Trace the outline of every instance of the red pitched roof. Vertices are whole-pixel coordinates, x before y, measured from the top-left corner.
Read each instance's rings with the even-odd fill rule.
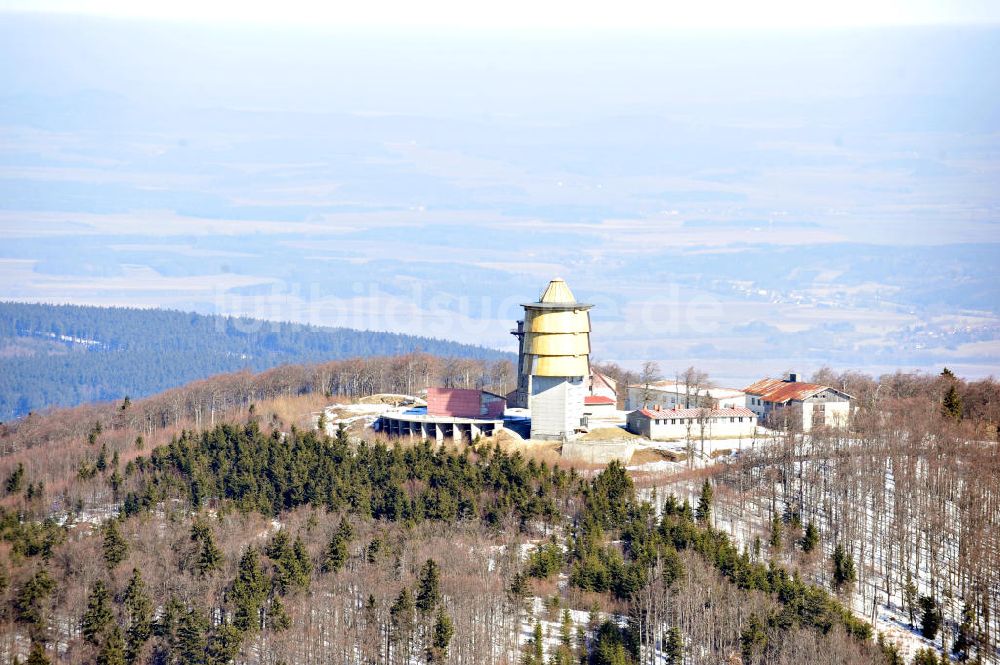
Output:
[[[605,396],[595,395],[589,395],[584,397],[584,405],[599,405],[616,404],[615,400]]]
[[[755,416],[754,412],[747,408],[743,407],[715,409],[710,410],[701,408],[663,409],[659,410],[644,408],[637,411],[642,415],[650,419],[681,418],[722,417],[751,417]]]
[[[765,378],[745,388],[745,393],[761,397],[765,401],[777,403],[782,403],[792,400],[804,400],[824,390],[830,389],[830,386],[801,382],[791,382],[778,379]]]

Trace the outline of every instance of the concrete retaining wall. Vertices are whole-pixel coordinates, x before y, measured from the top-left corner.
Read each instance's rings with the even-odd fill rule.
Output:
[[[626,464],[630,461],[635,449],[635,443],[628,441],[611,441],[607,442],[567,442],[563,444],[561,454],[564,459],[593,464],[607,464],[614,460],[618,460]]]

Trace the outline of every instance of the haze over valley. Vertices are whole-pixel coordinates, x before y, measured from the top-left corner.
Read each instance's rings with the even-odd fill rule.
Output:
[[[0,114],[0,280],[3,299],[170,308],[447,338],[506,351],[517,348],[508,332],[520,309],[551,276],[563,276],[594,309],[594,357],[633,368],[650,359],[671,370],[694,364],[734,386],[787,369],[939,370],[944,365],[975,379],[1000,369],[1000,283],[998,256],[998,32],[993,28],[907,28],[646,34],[384,35],[239,24],[220,26],[7,14],[0,23],[0,74],[5,82]]]

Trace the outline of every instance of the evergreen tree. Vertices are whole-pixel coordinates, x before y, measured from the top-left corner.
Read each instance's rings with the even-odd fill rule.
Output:
[[[106,640],[100,649],[96,661],[98,665],[126,665],[126,647],[124,638],[120,626],[114,625],[110,630]]]
[[[238,655],[242,637],[241,632],[231,624],[224,623],[216,626],[208,640],[206,659],[207,665],[227,665],[233,662]]]
[[[95,465],[98,471],[102,473],[107,469],[107,454],[108,452],[106,443],[102,443],[97,460]]]
[[[88,445],[93,445],[97,442],[97,437],[101,434],[102,430],[100,421],[97,421],[91,430],[88,435]]]
[[[404,586],[390,608],[390,641],[398,648],[402,649],[404,655],[409,655],[409,644],[414,628],[414,603],[409,590]]]
[[[290,548],[289,539],[286,530],[282,528],[277,531],[265,548],[265,553],[267,557],[275,561],[285,558]]]
[[[122,600],[125,607],[127,617],[126,630],[126,660],[130,663],[135,663],[144,645],[151,635],[153,614],[151,601],[146,591],[146,587],[139,570],[135,568],[124,592]]]
[[[712,503],[714,492],[711,484],[709,480],[705,479],[702,486],[696,513],[696,518],[700,523],[707,524],[710,522]]]
[[[947,419],[957,422],[962,419],[962,408],[963,410],[962,400],[954,383],[952,383],[946,390],[942,402],[942,415]]]
[[[7,478],[5,486],[8,494],[15,494],[20,492],[22,488],[24,479],[24,464],[19,462],[17,466]]]
[[[308,588],[312,571],[312,563],[304,543],[299,535],[297,536],[292,548],[292,559],[295,576],[294,577],[295,585],[299,588],[304,589]]]
[[[105,522],[103,529],[103,556],[108,569],[112,570],[124,560],[127,554],[128,546],[121,531],[118,519],[110,519]]]
[[[342,517],[338,528],[332,537],[326,549],[323,561],[321,567],[322,572],[326,573],[333,572],[335,573],[341,570],[349,557],[349,552],[348,545],[353,535],[353,531],[345,517]]]
[[[268,626],[272,632],[280,632],[288,629],[291,625],[291,619],[279,595],[275,596],[271,601],[267,614],[268,618]]]
[[[801,541],[802,552],[809,553],[816,548],[819,543],[820,538],[818,529],[811,520],[807,525]]]
[[[761,652],[766,646],[768,641],[763,622],[756,614],[750,616],[747,627],[741,632],[740,639],[741,653],[744,665],[754,662],[755,655]]]
[[[262,605],[266,599],[268,590],[268,583],[266,575],[261,566],[257,550],[252,546],[247,548],[240,560],[236,578],[230,587],[229,597],[234,609],[233,625],[242,632],[250,632],[256,630],[260,627]]]
[[[897,646],[885,640],[883,633],[879,631],[877,638],[877,644],[882,654],[885,665],[906,665],[906,664]]]
[[[279,593],[285,594],[294,589],[304,589],[308,588],[312,565],[301,538],[297,537],[294,543],[290,545],[287,533],[282,529],[277,532],[266,549],[267,556],[275,562],[274,583]]]
[[[932,596],[921,596],[919,600],[919,604],[922,613],[921,618],[921,633],[926,639],[933,640],[935,639],[941,626],[942,620],[941,612],[935,600]]]
[[[50,665],[51,663],[46,654],[44,645],[40,642],[36,641],[32,641],[28,657],[24,665]]]
[[[177,625],[177,639],[176,650],[178,658],[182,663],[203,663],[207,647],[207,636],[209,628],[209,621],[198,608],[192,608],[182,613]]]
[[[572,616],[568,608],[563,610],[561,617],[560,630],[560,644],[568,648],[572,647],[572,629],[573,627]]]
[[[922,648],[917,650],[912,661],[912,665],[941,665],[941,661],[939,661],[937,653],[933,648]]]
[[[908,615],[909,624],[912,628],[915,624],[915,617],[917,606],[917,599],[918,591],[909,572],[907,572],[907,577],[906,582],[903,588],[903,602]]]
[[[856,581],[856,573],[853,559],[850,554],[846,552],[842,545],[838,543],[832,556],[833,568],[833,580],[834,588],[839,592],[845,585],[849,585]]]
[[[221,550],[217,547],[210,532],[207,537],[202,541],[202,546],[196,566],[202,576],[219,569],[222,565],[223,557]]]
[[[35,628],[43,627],[43,620],[44,608],[47,600],[55,588],[55,582],[46,570],[42,569],[35,573],[21,588],[14,600],[15,619],[19,622],[27,624]]]
[[[365,550],[365,555],[367,563],[372,564],[376,563],[385,548],[385,544],[380,536],[377,536],[371,540]]]
[[[540,622],[536,619],[534,623],[532,637],[526,645],[526,650],[525,657],[523,661],[524,665],[545,665],[544,660],[544,648],[542,628]]]
[[[443,607],[439,607],[433,630],[432,646],[428,658],[428,662],[435,662],[447,660],[448,647],[454,633],[454,627],[451,619],[445,611]]]
[[[223,555],[215,543],[210,525],[200,517],[193,522],[190,538],[192,541],[199,542],[201,546],[195,567],[202,576],[221,568],[223,560]]]
[[[781,517],[776,512],[772,515],[771,524],[771,532],[769,540],[769,544],[772,549],[772,551],[780,549],[782,544],[783,524]]]
[[[591,657],[592,665],[630,665],[631,661],[629,649],[626,644],[626,636],[622,630],[611,621],[605,621],[598,629]]]
[[[978,642],[976,628],[976,621],[975,610],[972,604],[967,600],[963,604],[961,619],[954,645],[953,644],[952,651],[960,662],[966,662],[971,658],[973,650],[978,648]]]
[[[573,627],[571,615],[568,609],[564,609],[561,616],[560,627],[560,641],[554,652],[551,653],[548,665],[572,665],[574,661],[573,648]]]
[[[424,564],[420,573],[416,598],[416,607],[422,614],[427,615],[440,603],[441,599],[439,584],[439,569],[437,563],[432,559],[427,559]]]
[[[109,594],[104,581],[97,581],[94,586],[88,598],[87,607],[82,619],[82,633],[85,639],[92,644],[96,645],[100,644],[105,630],[115,619],[110,605]]]
[[[172,649],[176,642],[177,629],[185,609],[183,605],[176,596],[171,595],[168,599],[158,620],[153,625],[153,633],[162,640],[168,649]]]
[[[118,502],[120,489],[124,479],[119,471],[116,467],[108,479],[108,484],[112,491],[114,500]]]
[[[517,572],[512,577],[511,583],[507,591],[509,597],[512,603],[519,607],[523,604],[528,592],[527,578],[522,572]]]
[[[668,630],[664,638],[664,645],[663,650],[667,665],[683,665],[683,655],[684,649],[683,636],[678,626],[671,626]]]

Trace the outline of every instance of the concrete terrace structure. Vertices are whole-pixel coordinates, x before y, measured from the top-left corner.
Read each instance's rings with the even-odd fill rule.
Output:
[[[757,424],[757,417],[752,410],[742,407],[713,409],[708,408],[638,409],[627,415],[627,430],[653,440],[676,440],[688,437],[697,438],[748,438],[755,435]]]
[[[392,437],[407,437],[418,440],[431,440],[441,444],[446,438],[456,441],[473,442],[478,436],[491,436],[504,428],[504,422],[502,417],[494,419],[437,416],[423,413],[421,409],[413,409],[406,412],[385,414],[380,417],[378,430]]]
[[[408,436],[412,439],[433,440],[440,443],[449,438],[458,441],[473,442],[478,436],[490,436],[504,428],[505,397],[485,391],[468,389],[427,388],[427,407],[383,414],[379,419],[377,429],[392,437]]]
[[[807,432],[817,426],[844,427],[848,425],[851,413],[851,396],[834,388],[818,384],[799,382],[796,374],[791,374],[785,379],[765,378],[745,388],[747,407],[756,413],[761,423],[771,427],[794,428]]]

